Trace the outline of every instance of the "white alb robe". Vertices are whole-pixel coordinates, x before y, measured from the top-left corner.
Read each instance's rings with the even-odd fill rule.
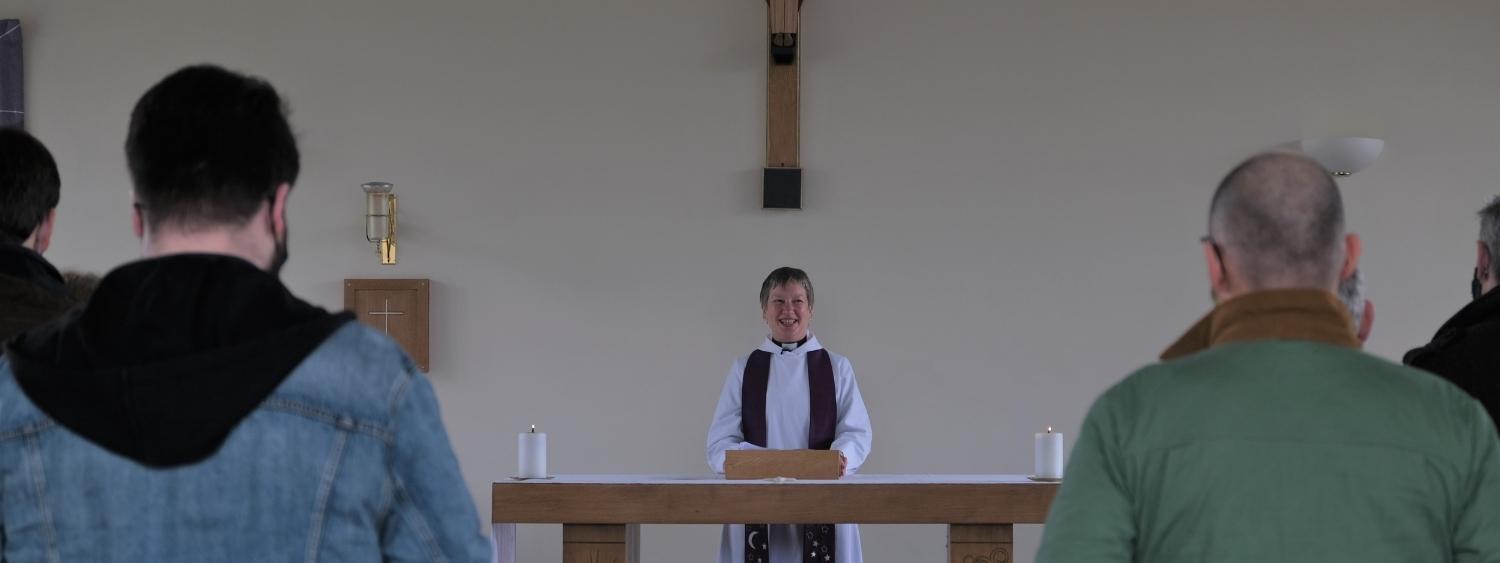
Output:
[[[815,336],[809,335],[808,341],[796,350],[786,351],[768,338],[758,349],[771,353],[766,399],[767,449],[790,450],[809,448],[810,403],[806,354],[823,348]],[[870,452],[872,432],[869,417],[859,391],[851,364],[846,357],[830,352],[837,407],[837,424],[832,449],[842,452],[847,462],[845,475],[855,474]],[[741,426],[742,382],[748,355],[735,360],[729,372],[709,431],[707,447],[708,464],[715,473],[724,472],[725,451],[732,450],[761,449],[745,441]],[[772,524],[770,528],[770,563],[801,563],[802,540],[797,534],[797,526]],[[838,524],[836,528],[836,563],[862,563],[862,555],[857,524]],[[744,563],[744,525],[725,525],[718,563]]]

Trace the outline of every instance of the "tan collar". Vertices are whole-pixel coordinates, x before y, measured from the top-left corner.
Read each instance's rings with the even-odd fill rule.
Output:
[[[1311,341],[1357,349],[1361,346],[1355,335],[1350,315],[1345,306],[1331,292],[1303,289],[1261,291],[1240,296],[1221,303],[1196,323],[1181,337],[1161,354],[1161,360],[1167,361],[1190,355],[1224,343],[1264,340]]]

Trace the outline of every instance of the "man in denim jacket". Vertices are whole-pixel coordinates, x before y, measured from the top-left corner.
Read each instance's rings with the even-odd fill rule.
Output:
[[[178,70],[148,91],[135,107],[125,148],[135,189],[135,233],[143,242],[145,258],[108,273],[87,305],[8,343],[0,363],[0,533],[4,561],[483,561],[489,549],[444,430],[432,388],[392,341],[340,314],[331,314],[294,297],[276,276],[286,257],[286,203],[300,160],[279,96],[266,82],[208,65]]]

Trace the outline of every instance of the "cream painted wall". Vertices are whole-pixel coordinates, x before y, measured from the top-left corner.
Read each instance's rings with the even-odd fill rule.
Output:
[[[1094,396],[1158,352],[1209,305],[1197,241],[1213,184],[1237,160],[1259,149],[1304,136],[1363,133],[1388,139],[1387,155],[1344,185],[1351,224],[1367,238],[1365,269],[1379,313],[1371,350],[1390,359],[1423,340],[1466,299],[1477,208],[1500,189],[1500,5],[1493,0],[1144,1],[810,0],[804,8],[803,212],[765,212],[756,205],[763,136],[763,3],[750,0],[520,1],[427,2],[266,0],[259,2],[5,0],[0,16],[22,18],[26,29],[31,128],[56,154],[65,184],[52,260],[66,267],[104,270],[135,256],[122,151],[129,109],[146,88],[180,65],[207,60],[265,76],[290,100],[305,167],[291,204],[292,258],[284,277],[296,293],[337,308],[345,277],[433,278],[432,374],[472,495],[487,518],[487,484],[515,470],[514,432],[534,422],[551,433],[551,468],[560,473],[700,472],[708,420],[731,358],[755,347],[762,332],[754,297],[761,277],[778,264],[802,265],[812,273],[819,294],[815,330],[830,348],[852,357],[877,431],[869,473],[1027,472],[1032,431],[1050,424],[1072,435]],[[360,236],[361,181],[394,181],[403,202],[401,265],[382,268]],[[937,561],[945,540],[938,526],[870,526],[864,544],[871,563]],[[645,529],[643,560],[674,563],[711,560],[718,528],[658,526]],[[521,561],[556,561],[560,533],[553,527],[522,527]],[[1031,560],[1040,526],[1018,532],[1018,560]]]

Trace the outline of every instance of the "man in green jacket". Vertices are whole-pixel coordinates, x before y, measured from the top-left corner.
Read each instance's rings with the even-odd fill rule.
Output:
[[[1163,354],[1164,362],[1141,369],[1101,395],[1087,415],[1047,521],[1039,563],[1110,561],[1500,562],[1500,439],[1481,405],[1448,382],[1359,352],[1349,314],[1332,292],[1357,266],[1359,238],[1345,233],[1341,199],[1331,176],[1312,160],[1286,153],[1254,156],[1228,174],[1213,197],[1204,249],[1216,308]]]

